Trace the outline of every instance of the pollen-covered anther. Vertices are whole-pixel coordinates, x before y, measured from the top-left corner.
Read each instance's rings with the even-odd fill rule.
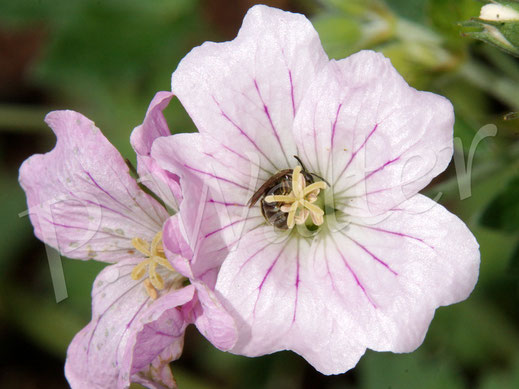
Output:
[[[164,280],[157,271],[157,265],[160,265],[175,273],[175,270],[166,258],[162,244],[162,230],[156,234],[151,243],[151,244],[141,238],[136,237],[132,239],[132,245],[147,258],[134,267],[131,274],[132,279],[138,280],[145,276],[148,272],[148,277],[144,282],[144,286],[149,296],[155,300],[158,296],[157,290],[161,290],[165,288]]]
[[[304,224],[310,215],[313,223],[317,226],[321,225],[324,221],[324,211],[318,206],[314,204],[317,200],[320,190],[327,189],[327,184],[323,181],[319,181],[306,186],[306,181],[303,174],[301,174],[302,169],[301,165],[294,168],[292,175],[292,189],[289,195],[270,195],[265,197],[265,201],[269,203],[279,202],[284,204],[280,208],[282,212],[288,213],[287,221],[287,225],[289,229],[293,228],[295,224]]]

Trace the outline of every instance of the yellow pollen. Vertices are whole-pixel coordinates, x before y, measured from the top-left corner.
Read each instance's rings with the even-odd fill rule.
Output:
[[[293,228],[295,224],[304,224],[309,216],[317,227],[324,222],[324,211],[318,206],[312,203],[316,202],[320,191],[327,188],[327,184],[323,181],[319,181],[306,186],[306,181],[303,174],[301,174],[302,169],[301,165],[294,168],[292,175],[292,192],[288,195],[272,195],[266,196],[264,200],[269,203],[279,202],[284,204],[280,208],[282,212],[288,213],[287,221],[287,225],[289,229]]]
[[[149,243],[143,239],[136,237],[132,239],[132,244],[136,250],[143,254],[147,258],[134,267],[131,274],[132,279],[138,280],[144,277],[147,272],[149,274],[148,278],[144,281],[144,286],[149,296],[154,300],[158,297],[157,290],[163,290],[165,285],[163,279],[156,270],[158,264],[175,273],[175,270],[166,258],[162,244],[162,231],[156,234],[151,243]]]

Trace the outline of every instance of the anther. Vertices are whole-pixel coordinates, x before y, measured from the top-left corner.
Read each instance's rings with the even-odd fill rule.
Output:
[[[171,273],[176,271],[166,258],[162,244],[162,233],[161,231],[155,235],[150,244],[143,239],[136,237],[132,239],[132,243],[136,250],[142,254],[147,258],[135,266],[131,273],[131,279],[138,280],[144,277],[147,271],[148,277],[144,282],[144,286],[148,294],[152,299],[156,299],[158,295],[157,290],[162,290],[165,286],[164,280],[157,271],[157,265],[167,268]]]

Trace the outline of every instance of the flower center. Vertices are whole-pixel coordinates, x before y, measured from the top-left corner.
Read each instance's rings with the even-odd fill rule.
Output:
[[[310,215],[313,223],[317,226],[323,225],[324,217],[324,211],[314,203],[317,201],[320,190],[327,189],[327,184],[323,181],[318,181],[306,186],[306,181],[303,174],[301,174],[302,169],[301,165],[294,168],[292,175],[292,185],[291,192],[287,195],[270,195],[265,197],[264,201],[268,203],[279,203],[283,204],[280,208],[282,212],[288,213],[287,222],[288,229],[292,229],[297,224],[304,224]]]
[[[164,281],[160,274],[157,273],[157,265],[160,265],[172,272],[176,273],[175,269],[171,265],[167,259],[166,259],[162,243],[162,230],[156,234],[151,243],[141,238],[136,237],[132,239],[132,245],[147,258],[133,268],[131,275],[132,279],[137,280],[142,279],[147,272],[149,274],[148,278],[143,283],[148,294],[154,301],[158,296],[157,290],[163,290],[165,285]]]

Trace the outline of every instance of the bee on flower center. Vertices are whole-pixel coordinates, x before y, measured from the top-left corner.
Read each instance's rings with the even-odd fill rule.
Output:
[[[298,157],[294,156],[301,165],[293,169],[289,169],[281,170],[266,181],[254,194],[249,201],[249,207],[254,206],[259,200],[262,214],[267,222],[277,228],[283,230],[291,229],[296,224],[304,224],[310,214],[315,225],[322,225],[322,217],[324,213],[319,207],[313,204],[317,199],[319,191],[326,188],[327,184],[322,181],[315,183],[314,177],[321,178],[315,174],[308,172]]]

